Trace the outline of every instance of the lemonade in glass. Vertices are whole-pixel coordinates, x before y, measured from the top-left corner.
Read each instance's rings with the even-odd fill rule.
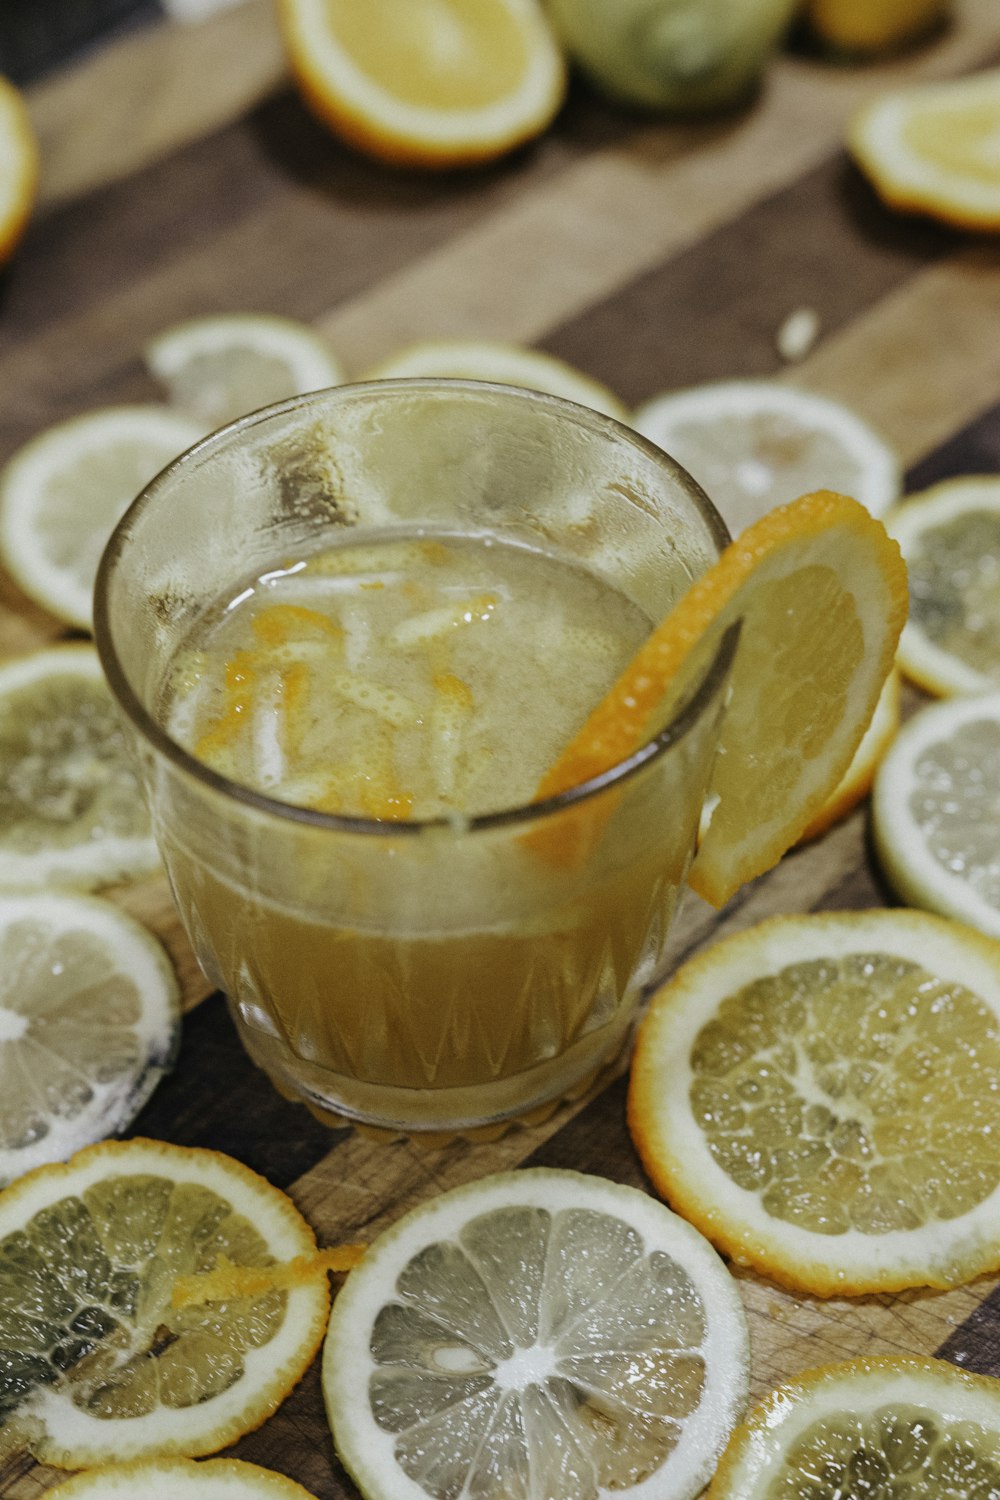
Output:
[[[281,1090],[323,1117],[414,1134],[489,1133],[583,1091],[623,1052],[643,987],[658,975],[673,909],[694,845],[715,749],[733,643],[727,637],[626,762],[554,798],[534,800],[543,774],[670,604],[719,556],[726,530],[700,490],[666,455],[612,419],[552,397],[482,383],[396,380],[335,388],[248,416],[194,447],[145,489],[114,534],[100,569],[95,614],[97,641],[111,685],[134,732],[157,835],[183,922],[207,975],[224,990],[245,1048]]]

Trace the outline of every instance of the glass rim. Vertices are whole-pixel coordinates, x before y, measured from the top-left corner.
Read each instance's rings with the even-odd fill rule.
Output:
[[[191,461],[233,444],[250,428],[342,393],[347,397],[461,391],[477,395],[489,393],[547,407],[585,427],[624,439],[682,482],[720,553],[730,540],[728,529],[710,498],[692,476],[664,450],[615,417],[558,396],[496,382],[427,377],[344,383],[290,398],[252,411],[204,436],[175,457],[144,486],[120,518],[102,552],[94,585],[94,639],[103,670],[115,699],[139,735],[173,767],[211,790],[258,814],[301,826],[385,838],[410,837],[433,830],[459,830],[464,834],[538,821],[580,804],[629,779],[682,741],[704,714],[730,671],[742,624],[738,620],[726,627],[700,680],[665,726],[629,755],[598,774],[546,798],[475,815],[391,820],[333,813],[286,803],[224,776],[201,761],[172,738],[143,703],[128,679],[114,642],[108,603],[111,577],[127,543],[133,521]]]

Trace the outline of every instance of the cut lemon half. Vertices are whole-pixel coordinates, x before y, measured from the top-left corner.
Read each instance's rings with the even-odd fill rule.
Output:
[[[337,1450],[367,1500],[417,1500],[458,1494],[586,1500],[615,1495],[674,1500],[698,1494],[745,1402],[748,1373],[747,1331],[735,1283],[704,1238],[653,1199],[628,1187],[566,1171],[535,1169],[489,1177],[437,1197],[404,1217],[374,1242],[337,1297],[323,1356],[324,1392]]]
[[[715,503],[734,536],[771,509],[813,489],[828,488],[853,496],[875,516],[882,516],[901,494],[901,465],[895,453],[872,427],[851,410],[827,398],[768,380],[716,381],[656,397],[637,409],[631,424],[688,470]]]
[[[144,357],[151,374],[165,386],[170,402],[211,430],[267,404],[341,383],[345,379],[342,367],[325,340],[306,325],[282,317],[251,314],[233,314],[191,319],[162,331],[145,346]]]
[[[9,258],[23,234],[33,206],[37,189],[39,162],[37,145],[23,96],[6,78],[0,77],[0,265]]]
[[[233,1159],[208,1151],[136,1139],[88,1147],[63,1166],[40,1167],[0,1194],[0,1317],[3,1323],[4,1361],[0,1373],[0,1458],[26,1448],[38,1461],[69,1469],[132,1459],[213,1453],[255,1427],[274,1411],[303,1373],[321,1340],[330,1301],[325,1272],[295,1289],[175,1310],[170,1297],[175,1277],[213,1268],[219,1255],[254,1266],[310,1253],[316,1247],[312,1232],[288,1197]]]
[[[53,426],[31,440],[14,455],[0,475],[0,556],[25,593],[62,621],[82,629],[90,630],[93,586],[101,553],[117,522],[136,495],[165,465],[204,434],[201,425],[180,414],[158,406],[127,406],[102,409]]]
[[[526,346],[487,340],[445,339],[413,343],[368,371],[368,379],[413,378],[453,378],[486,381],[528,388],[558,396],[592,408],[623,421],[628,417],[625,406],[610,389],[560,359]]]
[[[870,791],[877,769],[899,728],[901,688],[899,672],[894,669],[886,680],[868,728],[844,776],[833,793],[814,816],[800,837],[802,841],[814,839],[848,815]]]
[[[179,984],[161,946],[144,928],[107,901],[66,893],[0,894],[0,1186],[40,1164],[63,1160],[82,1147],[126,1129],[175,1058],[180,1034]]]
[[[705,671],[726,630],[741,621],[741,632],[699,846],[688,880],[694,890],[721,906],[742,884],[773,866],[802,834],[841,781],[870,722],[892,661],[906,611],[906,575],[896,545],[864,507],[845,497],[822,491],[768,513],[731,544],[645,641],[630,664],[544,778],[536,795],[543,798],[580,784],[624,760],[647,739],[651,722],[667,722]]]
[[[354,146],[388,162],[429,167],[453,167],[492,159],[543,131],[558,110],[565,90],[565,64],[537,0],[382,0],[378,6],[358,5],[355,0],[279,0],[278,14],[293,73],[308,105],[324,123]]]
[[[900,642],[899,662],[908,677],[936,696],[1000,689],[1000,476],[978,476],[947,481],[909,498],[886,517],[886,526],[899,543],[908,567],[910,594],[909,617]]]
[[[945,18],[952,8],[950,0],[805,0],[802,14],[816,36],[831,48],[853,55],[868,55],[890,50],[916,40],[928,33]]]
[[[311,1493],[285,1476],[251,1463],[233,1459],[210,1459],[200,1462],[179,1458],[108,1466],[85,1471],[56,1486],[49,1492],[61,1500],[133,1500],[140,1495],[146,1500],[236,1500],[315,1500]]]
[[[1000,1266],[1000,1158],[991,1143],[1000,1131],[1000,945],[957,923],[908,910],[878,910],[773,919],[719,944],[681,969],[656,995],[640,1028],[631,1077],[628,1121],[646,1170],[660,1192],[725,1253],[788,1286],[823,1296],[957,1285]]]
[[[811,1370],[775,1389],[734,1433],[705,1500],[787,1500],[793,1497],[882,1497],[987,1500],[1000,1493],[1000,1380],[968,1373],[941,1359],[885,1357],[858,1359]]]
[[[994,230],[1000,227],[1000,151],[996,145],[1000,128],[1000,68],[958,79],[910,87],[882,96],[860,110],[848,130],[848,148],[881,197],[893,209],[924,213],[968,229]]]
[[[928,706],[909,719],[878,769],[873,798],[874,842],[880,862],[893,887],[908,902],[967,922],[1000,939],[1000,756],[1000,693],[979,697],[958,698]]]
[[[93,646],[84,643],[49,647],[0,666],[0,889],[63,886],[90,889],[151,873],[161,868],[145,802],[116,709]]]

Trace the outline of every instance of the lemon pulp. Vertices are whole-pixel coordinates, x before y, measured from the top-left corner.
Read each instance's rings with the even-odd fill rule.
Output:
[[[1000,683],[1000,511],[966,511],[915,536],[906,549],[910,586],[910,618],[936,647],[954,656],[974,670]]]
[[[716,1017],[701,1029],[692,1052],[691,1108],[704,1131],[714,1160],[738,1186],[758,1193],[769,1215],[820,1234],[837,1235],[852,1230],[879,1235],[961,1215],[991,1195],[1000,1180],[1000,1165],[987,1143],[1000,1128],[1000,1104],[992,1087],[1000,1066],[1000,1036],[993,1013],[964,985],[937,979],[915,962],[875,951],[793,964],[745,986],[723,1002]]]
[[[399,101],[417,107],[460,110],[477,109],[507,97],[518,88],[528,66],[528,50],[522,29],[515,25],[506,7],[493,0],[382,0],[380,6],[358,5],[355,0],[325,0],[331,30],[359,68]]]
[[[985,718],[960,725],[947,737],[926,746],[913,765],[916,785],[909,798],[909,809],[931,855],[948,872],[963,879],[984,902],[1000,911],[1000,861],[997,856],[997,828],[999,816],[996,781],[984,775],[984,767],[1000,766],[1000,721]]]
[[[811,1500],[835,1500],[841,1496],[890,1494],[912,1500],[939,1500],[946,1495],[961,1495],[966,1500],[988,1500],[1000,1491],[1000,1437],[974,1421],[947,1421],[930,1408],[893,1402],[869,1414],[842,1412],[814,1421],[786,1452],[779,1475],[766,1489],[767,1500],[801,1500],[807,1493]]]
[[[213,1268],[219,1253],[245,1265],[270,1262],[266,1242],[249,1221],[213,1190],[150,1174],[109,1177],[43,1208],[22,1228],[0,1240],[0,1316],[4,1346],[0,1363],[0,1454],[12,1451],[31,1435],[31,1398],[50,1387],[92,1417],[110,1420],[143,1416],[160,1406],[185,1409],[224,1391],[242,1377],[246,1351],[269,1342],[283,1320],[286,1294],[274,1292],[227,1305],[222,1316],[218,1307],[204,1306],[173,1311],[170,1299],[175,1276]]]
[[[399,1467],[434,1497],[462,1493],[475,1500],[491,1495],[497,1471],[510,1476],[508,1494],[520,1496],[530,1470],[533,1493],[590,1495],[595,1483],[612,1490],[639,1483],[658,1468],[679,1440],[683,1421],[699,1404],[705,1385],[705,1365],[700,1349],[707,1328],[701,1297],[684,1267],[663,1251],[647,1252],[637,1232],[617,1217],[587,1209],[546,1210],[514,1205],[481,1215],[462,1227],[457,1242],[432,1243],[411,1259],[397,1279],[394,1298],[378,1314],[372,1336],[371,1408],[380,1427],[392,1434]]]

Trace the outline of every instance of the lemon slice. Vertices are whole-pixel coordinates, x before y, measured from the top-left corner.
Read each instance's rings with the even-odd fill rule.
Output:
[[[291,1290],[174,1310],[170,1294],[175,1277],[213,1268],[220,1253],[240,1263],[259,1264],[309,1253],[316,1247],[312,1232],[287,1196],[234,1160],[217,1153],[137,1139],[90,1146],[62,1166],[40,1167],[0,1194],[0,1316],[3,1320],[4,1361],[0,1369],[0,1459],[26,1447],[41,1462],[69,1469],[131,1459],[212,1453],[258,1425],[278,1406],[309,1364],[323,1334],[329,1301],[325,1272]]]
[[[1000,227],[1000,151],[996,145],[1000,126],[1000,68],[957,79],[914,86],[884,95],[862,109],[852,121],[848,133],[848,147],[882,198],[893,209],[924,213],[969,229],[994,230]]]
[[[628,417],[625,406],[612,391],[562,360],[526,346],[487,340],[444,339],[413,343],[370,369],[367,378],[380,379],[422,377],[471,379],[524,387],[555,395],[592,408],[623,421]]]
[[[887,678],[870,723],[847,771],[835,790],[812,819],[801,836],[802,842],[818,837],[834,824],[846,817],[870,790],[878,767],[899,729],[901,688],[899,672],[894,669]]]
[[[710,495],[734,536],[775,506],[816,488],[828,488],[853,496],[877,517],[883,516],[900,495],[901,471],[897,455],[870,425],[849,409],[824,397],[765,379],[714,382],[658,396],[637,409],[631,425],[677,460]]]
[[[201,425],[163,406],[110,407],[57,424],[31,440],[14,455],[0,475],[0,555],[15,580],[28,595],[62,621],[82,629],[90,630],[93,585],[100,556],[111,533],[129,503],[156,473],[204,433]]]
[[[92,888],[150,873],[161,868],[144,799],[118,716],[93,646],[84,643],[46,648],[0,666],[0,887],[34,888],[51,885]]]
[[[909,618],[900,642],[899,662],[908,677],[938,697],[1000,688],[1000,476],[976,476],[947,481],[907,499],[886,517],[886,526],[899,543],[908,567],[910,594]]]
[[[179,986],[162,948],[146,930],[110,903],[71,893],[0,894],[0,1185],[43,1163],[63,1160],[78,1149],[126,1128],[175,1059],[180,1031]]]
[[[382,0],[378,6],[358,5],[355,0],[279,0],[278,15],[291,67],[304,98],[319,118],[352,145],[392,163],[448,168],[492,159],[538,134],[551,121],[563,99],[566,67],[537,0]]]
[[[989,1500],[1000,1492],[1000,1381],[968,1373],[943,1360],[887,1357],[852,1360],[811,1370],[774,1390],[735,1432],[705,1500],[777,1500],[808,1495],[816,1500],[883,1496],[909,1500]]]
[[[639,1031],[628,1105],[631,1131],[650,1178],[669,1201],[726,1253],[784,1284],[823,1296],[894,1290],[912,1286],[954,1286],[1000,1266],[1000,1159],[991,1143],[1000,1131],[1000,946],[969,928],[915,911],[878,910],[773,919],[719,944],[681,969],[656,995]]]
[[[702,0],[597,0],[547,0],[553,19],[568,50],[593,81],[614,99],[649,109],[692,112],[730,106],[746,101],[771,54],[775,51],[798,5],[798,0],[742,0],[737,4],[706,3]]]
[[[861,56],[887,51],[919,39],[941,22],[951,10],[951,0],[805,0],[802,14],[816,37],[829,47],[848,54]]]
[[[47,1492],[63,1500],[134,1500],[139,1494],[146,1500],[228,1500],[315,1500],[311,1493],[285,1476],[251,1463],[233,1459],[210,1459],[200,1462],[180,1458],[110,1466],[84,1471]]]
[[[844,777],[869,724],[889,670],[906,611],[906,574],[895,545],[865,508],[846,497],[822,491],[768,513],[745,532],[689,590],[647,640],[541,782],[539,799],[584,782],[617,764],[648,740],[651,724],[667,723],[707,668],[725,633],[739,623],[740,636],[698,850],[688,878],[692,888],[714,904],[722,905],[742,884],[773,866],[805,830]],[[582,808],[573,821],[546,833],[540,852],[551,858],[566,857],[559,843],[582,845],[586,819],[601,817]]]
[[[36,195],[39,163],[37,146],[23,96],[10,82],[0,76],[0,265],[9,258],[21,238],[28,221]]]
[[[748,1363],[746,1325],[734,1282],[702,1237],[645,1193],[573,1172],[535,1169],[489,1177],[437,1197],[404,1217],[374,1242],[337,1297],[323,1356],[323,1390],[338,1452],[367,1500],[419,1500],[429,1496],[503,1494],[515,1500],[594,1500],[612,1494],[673,1500],[699,1493],[746,1399]]]
[[[235,314],[191,319],[161,332],[146,345],[144,355],[150,373],[164,385],[172,403],[210,430],[270,403],[341,383],[345,379],[342,367],[325,340],[307,326],[282,317],[250,314]]]
[[[985,696],[953,699],[924,708],[906,723],[878,770],[873,797],[873,822],[876,851],[891,884],[907,902],[971,923],[984,932],[1000,939],[1000,743],[1000,692]]]

